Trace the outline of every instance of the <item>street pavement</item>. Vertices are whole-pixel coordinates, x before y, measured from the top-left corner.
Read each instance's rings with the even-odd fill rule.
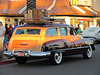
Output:
[[[43,59],[37,59],[36,61],[36,59],[29,61],[25,64],[24,65],[20,65],[16,63],[13,63],[4,65],[0,65],[0,75],[100,75],[100,44],[96,44],[96,49],[93,53],[93,55],[91,59],[83,59],[82,55],[77,55],[65,57],[64,58],[61,64],[59,65],[51,65],[48,59],[47,58]]]

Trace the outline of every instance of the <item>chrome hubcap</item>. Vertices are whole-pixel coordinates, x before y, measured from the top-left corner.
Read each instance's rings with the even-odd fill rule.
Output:
[[[55,59],[56,63],[60,64],[59,63],[61,62],[62,58],[62,53],[60,52],[55,52]]]
[[[90,47],[87,51],[88,58],[89,57],[93,56],[92,55],[92,50],[91,45]]]

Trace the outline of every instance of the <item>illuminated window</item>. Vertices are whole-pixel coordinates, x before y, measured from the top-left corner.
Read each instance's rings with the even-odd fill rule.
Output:
[[[73,19],[71,17],[70,21],[70,25],[74,26],[73,25]]]
[[[10,22],[10,19],[8,19],[8,22]]]

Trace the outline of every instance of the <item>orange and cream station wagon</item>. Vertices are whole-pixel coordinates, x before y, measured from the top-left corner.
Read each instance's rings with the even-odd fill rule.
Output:
[[[72,26],[64,24],[45,24],[41,25],[37,24],[37,25],[30,23],[28,23],[17,27],[12,36],[9,42],[8,50],[6,51],[4,51],[4,55],[11,58],[11,57],[15,57],[17,63],[22,64],[26,63],[27,59],[30,57],[37,57],[35,58],[40,57],[38,58],[43,57],[48,57],[50,59],[51,63],[56,64],[60,64],[62,60],[63,56],[67,55],[82,54],[85,59],[91,58],[92,54],[92,51],[95,50],[94,45],[94,44],[93,40],[89,39],[90,38],[86,39],[82,38],[77,35],[74,28]]]

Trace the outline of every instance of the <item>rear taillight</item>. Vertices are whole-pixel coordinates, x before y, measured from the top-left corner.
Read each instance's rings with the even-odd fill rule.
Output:
[[[8,48],[9,42],[7,42],[4,48],[7,52]]]

